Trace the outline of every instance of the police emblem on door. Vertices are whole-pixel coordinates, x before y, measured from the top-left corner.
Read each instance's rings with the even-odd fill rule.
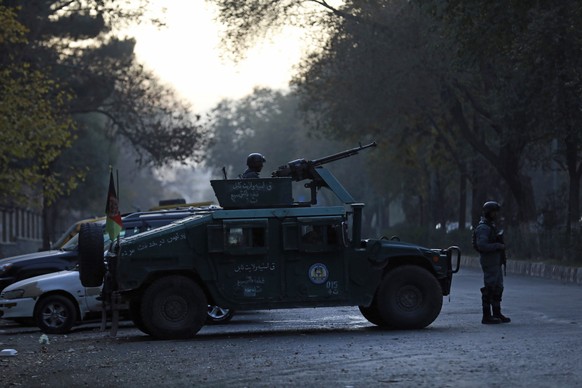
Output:
[[[319,285],[324,283],[328,280],[329,276],[329,272],[325,264],[317,263],[312,265],[309,269],[308,275],[312,283]]]

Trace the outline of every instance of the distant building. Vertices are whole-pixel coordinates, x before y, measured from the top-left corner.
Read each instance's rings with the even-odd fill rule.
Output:
[[[9,257],[21,254],[38,251],[42,245],[42,217],[39,211],[26,208],[4,206],[0,206],[0,258]]]

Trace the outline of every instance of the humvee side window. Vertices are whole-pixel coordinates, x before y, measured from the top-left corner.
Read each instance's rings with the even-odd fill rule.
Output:
[[[318,244],[322,244],[326,243],[326,225],[301,225],[301,240],[303,244],[307,244],[311,245]]]
[[[230,247],[242,247],[243,245],[243,229],[241,228],[231,228],[230,230],[229,228],[229,232],[227,235],[227,246]]]
[[[246,226],[244,227],[232,227],[228,228],[226,237],[227,247],[233,248],[240,247],[246,247],[250,248],[255,247],[266,247],[266,227],[254,227]]]
[[[308,222],[304,223],[291,223],[283,225],[283,246],[285,250],[300,250],[309,252],[334,250],[345,244],[343,236],[343,229],[342,224],[338,219],[331,223],[312,223]]]
[[[252,254],[266,252],[267,248],[267,224],[266,220],[262,222],[248,222],[240,221],[225,222],[224,233],[224,247],[228,252],[238,254]]]

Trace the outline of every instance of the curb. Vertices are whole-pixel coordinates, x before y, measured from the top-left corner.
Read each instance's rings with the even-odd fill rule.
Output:
[[[580,285],[582,285],[582,267],[570,267],[557,265],[553,265],[537,262],[532,262],[516,260],[508,260],[506,272],[509,273],[549,279]],[[472,268],[480,268],[479,258],[472,256],[463,256],[461,259],[461,269],[464,266]]]

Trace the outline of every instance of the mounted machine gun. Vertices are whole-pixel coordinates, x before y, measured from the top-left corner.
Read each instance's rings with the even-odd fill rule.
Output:
[[[317,188],[326,187],[333,191],[343,203],[355,203],[354,199],[350,195],[331,173],[322,167],[325,164],[356,155],[362,150],[377,146],[376,142],[371,143],[363,146],[361,144],[357,147],[317,159],[311,160],[299,159],[288,162],[286,165],[280,166],[277,170],[272,173],[272,177],[291,177],[294,181],[311,180],[303,186],[311,190],[311,204],[317,204]]]

